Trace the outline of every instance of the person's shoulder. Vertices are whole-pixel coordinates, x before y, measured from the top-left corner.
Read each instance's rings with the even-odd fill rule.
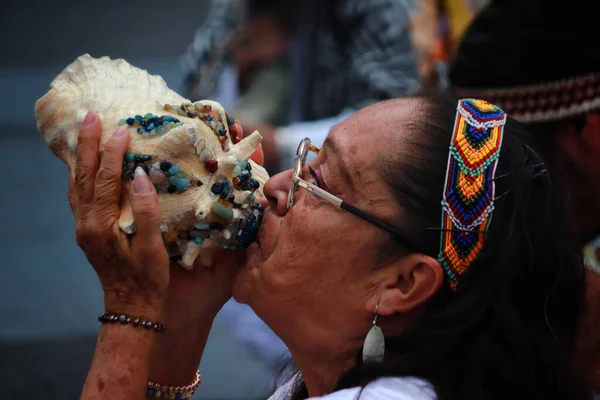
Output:
[[[310,400],[418,400],[434,400],[437,398],[433,386],[428,382],[424,380],[412,377],[388,377],[379,379],[370,383],[362,389],[358,387],[341,390],[322,397],[310,398]]]

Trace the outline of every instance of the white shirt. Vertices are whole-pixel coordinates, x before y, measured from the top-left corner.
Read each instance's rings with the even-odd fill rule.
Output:
[[[412,377],[388,377],[386,378],[381,378],[368,384],[364,389],[357,387],[340,390],[324,396],[318,397],[311,397],[310,400],[436,400],[437,397],[431,384],[424,380]],[[293,386],[293,379],[279,388],[268,400],[289,400]]]

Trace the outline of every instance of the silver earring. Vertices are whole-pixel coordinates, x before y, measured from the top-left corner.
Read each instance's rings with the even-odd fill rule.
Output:
[[[380,363],[384,361],[385,345],[384,336],[382,330],[377,325],[378,308],[380,304],[377,304],[373,323],[373,327],[369,330],[364,343],[362,355],[363,359],[363,363],[367,364]]]

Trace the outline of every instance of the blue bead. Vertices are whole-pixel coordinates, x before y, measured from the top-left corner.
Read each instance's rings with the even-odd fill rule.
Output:
[[[212,119],[209,115],[208,117],[207,115],[206,120],[208,122],[212,121]]]
[[[167,122],[174,122],[175,120],[175,118],[174,117],[170,115],[167,115],[163,117],[163,120]]]
[[[214,183],[211,189],[211,192],[215,194],[218,194],[222,192],[223,190],[223,184],[219,182],[215,182],[217,183]]]
[[[255,203],[254,208],[258,211],[263,211],[263,207],[262,204],[258,203]]]
[[[147,125],[146,130],[149,131],[153,130],[155,128],[155,124],[153,123],[149,123],[151,124]]]
[[[148,387],[147,393],[147,397],[154,397],[155,393],[155,389],[149,388]]]
[[[221,224],[219,223],[213,222],[209,224],[211,230],[215,230],[222,231],[224,228],[225,227]]]
[[[219,131],[220,136],[226,136],[226,130],[223,128],[222,127]]]
[[[181,394],[182,393],[176,393],[174,399],[176,400],[180,400],[182,399]]]
[[[144,118],[140,115],[136,115],[135,118],[135,120],[140,121],[144,120],[142,119]]]
[[[127,321],[127,316],[125,315],[120,315],[119,317],[119,321],[121,324],[125,324]]]
[[[154,120],[154,124],[158,127],[163,125],[163,120],[159,119],[155,121]]]
[[[258,189],[260,186],[260,182],[257,180],[253,178],[250,178],[249,181],[252,185],[255,188],[253,189]]]
[[[169,179],[169,183],[174,186],[175,186],[178,191],[182,191],[186,190],[189,184],[185,179],[173,176],[172,175]]]
[[[227,123],[229,126],[234,125],[235,122],[234,118],[229,115],[227,115],[227,119],[226,117]]]
[[[128,125],[133,125],[133,124],[135,120],[136,119],[129,117],[131,118],[127,118],[126,121]]]
[[[251,171],[252,169],[251,163],[249,162],[247,162],[246,169],[246,170]]]
[[[226,180],[225,180],[222,182],[223,190],[228,190],[230,186],[229,187],[229,182]]]
[[[168,173],[171,175],[175,175],[179,172],[179,168],[177,164],[173,165],[168,169]]]

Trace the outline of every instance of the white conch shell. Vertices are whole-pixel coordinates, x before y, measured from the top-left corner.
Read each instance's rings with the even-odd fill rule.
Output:
[[[75,155],[78,133],[87,111],[94,110],[100,117],[104,126],[100,149],[120,124],[129,126],[131,141],[128,157],[124,162],[124,185],[129,186],[133,168],[140,164],[147,170],[159,193],[163,236],[172,255],[177,257],[185,267],[190,269],[198,255],[203,264],[212,264],[215,252],[218,247],[233,249],[246,246],[252,239],[260,223],[262,207],[253,200],[263,196],[262,187],[269,176],[264,169],[249,159],[262,139],[257,131],[235,144],[227,114],[218,103],[208,100],[192,103],[170,89],[161,77],[154,76],[121,60],[112,60],[107,57],[95,59],[86,54],[74,61],[52,82],[49,92],[35,103],[35,112],[38,129],[55,155],[69,165],[71,173],[75,173]],[[123,231],[133,235],[136,229],[127,195],[128,191],[124,189],[119,224]],[[212,193],[213,184],[229,185],[229,196]],[[143,123],[135,120],[135,116],[147,116]],[[169,163],[178,167],[179,171],[168,169]],[[245,200],[242,205],[235,200]]]

